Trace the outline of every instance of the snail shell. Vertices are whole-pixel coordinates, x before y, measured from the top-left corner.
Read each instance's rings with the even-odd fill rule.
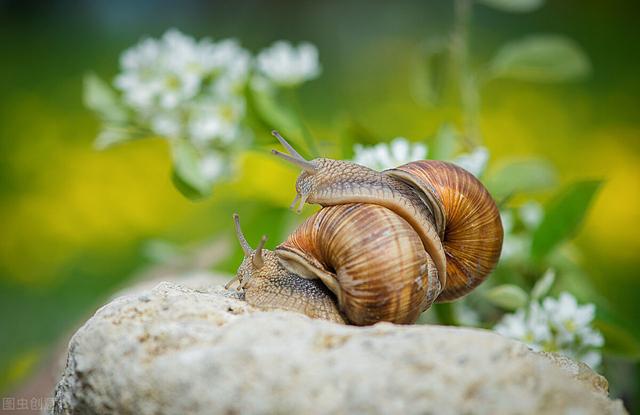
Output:
[[[323,208],[308,219],[273,252],[262,249],[265,238],[254,252],[242,237],[236,217],[237,232],[246,256],[236,276],[248,302],[263,308],[280,308],[303,312],[308,315],[363,325],[383,321],[411,323],[435,301],[449,301],[467,293],[483,281],[496,264],[501,249],[503,233],[498,210],[487,190],[473,175],[452,164],[436,161],[416,161],[381,173],[351,162],[322,158],[306,161],[279,134],[274,133],[289,153],[272,152],[303,169],[296,183],[297,196],[292,206],[299,202],[298,212],[306,202],[320,204]]]
[[[418,234],[408,222],[392,211],[380,205],[356,203],[325,207],[309,218],[290,235],[275,251],[286,269],[305,278],[318,278],[336,295],[340,310],[352,324],[363,325],[384,321],[407,324],[415,322],[421,312],[430,306],[440,292],[440,284],[434,262],[424,249]]]
[[[390,176],[360,165],[347,161],[320,158],[306,163],[312,163],[314,171],[303,171],[296,182],[296,187],[298,194],[294,203],[299,199],[301,207],[305,202],[318,204],[324,207],[339,205],[347,203],[362,203],[376,205],[388,208],[408,222],[418,234],[426,251],[430,256],[437,268],[441,286],[446,286],[446,258],[443,246],[436,228],[433,215],[428,205],[423,202],[418,194],[407,184]]]
[[[447,271],[446,285],[437,301],[449,301],[466,294],[486,279],[497,263],[500,255],[503,239],[503,230],[498,209],[490,194],[474,175],[453,164],[431,159],[412,162],[384,172],[402,181],[419,191],[423,200],[429,205],[434,216],[436,227],[443,233],[442,240],[446,257]]]

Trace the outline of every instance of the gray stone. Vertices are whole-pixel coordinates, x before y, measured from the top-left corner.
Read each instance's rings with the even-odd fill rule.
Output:
[[[218,286],[191,288],[171,283],[160,283],[155,288],[119,297],[100,309],[72,338],[65,370],[55,392],[55,414],[262,414],[285,413],[323,414],[530,414],[626,414],[620,401],[612,401],[607,396],[605,379],[584,366],[565,358],[534,353],[522,344],[485,330],[431,326],[397,326],[385,323],[363,328],[338,325],[287,312],[260,312],[247,305],[237,295]]]

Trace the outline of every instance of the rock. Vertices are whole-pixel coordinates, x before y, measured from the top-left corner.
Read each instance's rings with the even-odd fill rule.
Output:
[[[430,326],[397,326],[385,323],[363,328],[338,325],[287,312],[259,312],[242,301],[237,294],[217,286],[196,289],[165,282],[150,290],[120,297],[100,309],[71,339],[65,371],[56,388],[54,414],[267,414],[276,413],[335,414],[367,413],[376,414],[493,414],[500,413],[625,414],[622,402],[608,399],[605,379],[569,359],[535,353],[522,344],[484,330]]]

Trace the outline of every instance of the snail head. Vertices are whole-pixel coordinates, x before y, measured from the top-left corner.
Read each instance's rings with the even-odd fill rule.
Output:
[[[364,177],[375,172],[363,166],[347,161],[324,158],[318,158],[311,160],[307,160],[298,153],[275,129],[272,133],[290,154],[283,153],[277,150],[272,150],[272,154],[301,168],[302,172],[296,182],[296,197],[289,208],[295,209],[296,213],[300,213],[306,202],[324,205],[335,204],[335,199],[341,195],[344,185],[356,182],[359,177]]]
[[[256,249],[252,249],[248,243],[241,229],[238,213],[234,213],[233,217],[235,225],[236,235],[244,254],[244,259],[239,267],[235,278],[228,282],[224,287],[228,289],[233,283],[238,282],[237,291],[246,289],[255,278],[264,275],[270,275],[273,271],[273,267],[278,265],[277,257],[274,252],[263,248],[267,240],[267,236],[262,236],[260,243]]]

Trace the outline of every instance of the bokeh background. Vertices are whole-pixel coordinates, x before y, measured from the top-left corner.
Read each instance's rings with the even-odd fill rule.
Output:
[[[51,345],[68,334],[115,290],[153,261],[149,241],[165,241],[180,247],[217,238],[228,241],[232,253],[216,265],[216,269],[233,273],[242,256],[232,240],[231,212],[240,212],[248,238],[255,242],[263,232],[270,235],[271,246],[281,239],[293,220],[287,208],[294,195],[293,183],[297,172],[270,158],[268,130],[256,134],[260,146],[241,158],[239,172],[229,181],[217,187],[212,198],[192,203],[177,192],[170,182],[170,155],[162,139],[135,142],[99,152],[92,145],[100,123],[82,104],[82,77],[91,70],[110,80],[118,72],[118,55],[145,35],[158,36],[171,26],[197,37],[237,37],[246,48],[256,51],[279,39],[310,41],[319,47],[323,76],[304,85],[299,94],[304,121],[314,136],[338,144],[346,125],[384,141],[399,135],[416,139],[427,137],[456,112],[455,105],[427,109],[414,101],[411,90],[411,63],[419,42],[450,30],[453,10],[449,1],[161,1],[0,1],[0,92],[0,396],[10,394],[50,356]],[[492,82],[484,91],[480,124],[493,159],[537,155],[547,158],[557,167],[561,184],[577,179],[601,178],[606,180],[576,240],[595,290],[608,301],[630,335],[640,341],[640,235],[640,41],[639,8],[633,1],[555,0],[531,14],[508,14],[477,6],[471,36],[474,60],[486,61],[503,41],[530,33],[562,33],[574,39],[588,54],[594,71],[586,81],[546,85],[504,80]],[[640,377],[637,363],[626,364],[620,377],[626,386],[615,389],[631,403]]]

